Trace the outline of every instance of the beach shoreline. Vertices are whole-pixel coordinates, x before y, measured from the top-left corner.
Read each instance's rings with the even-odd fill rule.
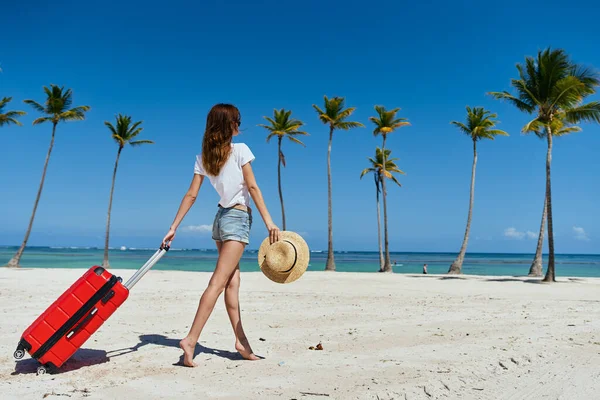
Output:
[[[21,261],[21,266],[27,268],[79,268],[102,264],[103,249],[58,249],[34,247],[26,250]],[[464,275],[515,276],[528,275],[533,255],[500,253],[468,253],[465,259],[462,271]],[[403,274],[422,274],[423,265],[427,264],[429,274],[446,274],[456,255],[452,253],[391,253],[391,259],[393,272]],[[171,270],[213,272],[218,255],[216,250],[195,250],[175,251],[171,249],[153,269],[158,270]],[[581,277],[600,277],[600,255],[569,255],[557,255],[555,260],[558,276]],[[336,268],[337,272],[376,272],[380,269],[378,252],[367,252],[352,251],[335,253]],[[156,250],[129,249],[125,251],[114,251],[110,253],[110,265],[115,270],[137,269],[146,262]],[[246,251],[240,261],[241,272],[259,271],[256,251]],[[325,269],[327,253],[311,253],[308,271],[321,271]],[[0,246],[0,265],[4,265],[12,256],[14,252]],[[543,263],[543,271],[547,266],[545,257]]]
[[[539,280],[541,284],[568,283],[574,281],[580,283],[600,284],[600,278],[596,277],[566,276],[557,276],[556,281],[552,283],[542,282],[543,276],[539,277],[534,277],[526,275],[507,275],[463,274],[454,275],[430,273],[426,274],[418,273],[383,273],[376,270],[374,265],[373,271],[360,272],[348,271],[337,271],[315,270],[307,271],[304,276],[319,274],[323,274],[323,276],[338,275],[362,275],[399,276],[417,278],[437,278],[443,280],[492,280],[501,282],[506,279],[513,279],[516,281],[535,281]],[[71,268],[55,267],[51,268],[43,267],[20,267],[18,268],[0,268],[0,270],[8,270],[17,272],[22,271],[45,271],[45,273],[52,273],[56,271],[74,271],[75,277],[79,274],[83,274],[88,268]],[[192,274],[212,274],[212,272],[204,271],[194,271],[175,269],[158,269],[154,268],[149,272],[154,274],[161,273]],[[108,268],[112,273],[125,279],[136,272],[138,269],[130,268]],[[243,276],[254,275],[265,276],[259,271],[242,271]],[[93,266],[100,266],[100,264],[93,264]]]
[[[480,399],[593,398],[600,389],[600,278],[559,278],[557,284],[537,284],[538,278],[461,275],[378,274],[310,271],[293,284],[281,285],[269,281],[259,272],[243,272],[240,296],[244,325],[255,352],[266,359],[254,363],[238,359],[233,346],[233,335],[221,298],[199,341],[196,370],[177,366],[181,354],[176,341],[185,335],[201,294],[211,274],[206,272],[152,270],[132,291],[128,300],[56,375],[35,376],[36,363],[27,356],[16,363],[11,356],[23,330],[86,269],[1,268],[0,273],[1,312],[4,320],[0,328],[0,390],[5,398],[58,398],[61,394],[76,398],[105,399],[126,397],[133,399],[188,397],[228,399],[250,398],[420,399],[455,398]],[[120,268],[114,272],[126,281],[134,271]],[[324,351],[308,350],[319,343],[323,345]]]

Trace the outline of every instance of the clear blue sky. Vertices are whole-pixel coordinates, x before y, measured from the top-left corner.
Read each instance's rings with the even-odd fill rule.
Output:
[[[23,127],[1,128],[0,167],[0,244],[19,244],[28,222],[50,137],[51,126],[30,124],[40,115],[21,102],[25,99],[45,100],[42,87],[53,83],[74,89],[74,105],[91,105],[86,121],[60,125],[30,245],[102,246],[112,170],[117,148],[103,122],[122,112],[144,121],[142,138],[156,141],[155,145],[123,150],[114,197],[111,246],[155,246],[167,230],[192,177],[195,155],[199,152],[206,114],[215,102],[232,102],[242,110],[244,133],[235,140],[247,143],[256,155],[255,172],[276,224],[281,220],[277,190],[276,143],[265,143],[266,132],[257,126],[275,108],[284,107],[306,123],[306,148],[285,141],[284,149],[288,164],[282,173],[289,229],[303,233],[312,249],[326,249],[327,217],[327,187],[326,168],[327,128],[320,123],[311,105],[323,103],[323,95],[346,97],[348,106],[358,107],[354,118],[368,127],[335,134],[332,151],[334,243],[337,250],[377,250],[374,185],[371,178],[359,180],[359,174],[382,139],[373,137],[368,117],[374,114],[373,106],[401,107],[400,115],[413,124],[388,137],[388,144],[406,175],[400,178],[403,188],[389,188],[390,248],[395,251],[459,251],[466,221],[472,156],[471,142],[448,123],[465,118],[465,106],[483,106],[499,114],[500,127],[512,135],[480,144],[470,252],[534,252],[535,242],[526,232],[538,232],[543,203],[545,142],[519,134],[529,117],[485,95],[487,91],[509,89],[510,79],[516,76],[516,63],[548,46],[566,48],[575,61],[600,68],[597,34],[598,2],[580,1],[576,20],[562,18],[575,12],[571,3],[562,1],[446,2],[271,1],[255,2],[233,1],[183,2],[175,0],[167,3],[149,1],[59,2],[22,5],[17,2],[4,3],[0,52],[0,96],[13,96],[12,109],[26,110]],[[581,133],[556,140],[553,163],[553,198],[557,252],[597,253],[600,236],[599,172],[600,127],[585,124]],[[211,225],[219,198],[208,184],[182,226]],[[203,231],[177,233],[175,247],[213,248],[209,235]],[[256,248],[267,232],[257,212],[250,247]]]

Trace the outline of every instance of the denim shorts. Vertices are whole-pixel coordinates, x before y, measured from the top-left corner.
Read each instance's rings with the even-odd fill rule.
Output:
[[[220,205],[214,220],[212,231],[212,239],[216,241],[224,241],[233,240],[249,244],[249,237],[252,224],[252,217],[250,213],[246,211],[233,208],[222,208]]]

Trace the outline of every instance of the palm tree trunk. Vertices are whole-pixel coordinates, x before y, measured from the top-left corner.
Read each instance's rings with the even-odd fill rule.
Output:
[[[282,138],[283,137],[279,136],[278,141],[278,181],[279,195],[281,204],[282,216],[282,222],[284,232],[286,229],[286,223],[284,206],[284,202],[282,193],[281,178],[281,167],[282,155],[281,148]]]
[[[472,172],[470,192],[470,200],[467,223],[466,227],[465,234],[461,248],[458,255],[456,259],[452,264],[448,272],[450,274],[461,274],[462,266],[466,252],[469,236],[472,217],[472,212],[474,201],[474,196],[475,178],[477,158],[476,144],[476,140],[473,140],[473,149],[474,155],[472,168]]]
[[[329,138],[327,158],[328,176],[328,253],[325,270],[330,271],[335,271],[336,268],[335,263],[333,249],[332,217],[332,194],[331,171],[331,152],[333,133],[334,129],[333,126],[330,126],[330,134]]]
[[[545,193],[544,207],[543,211],[541,224],[536,250],[535,256],[530,268],[528,276],[537,277],[542,276],[542,261],[543,247],[544,233],[546,221],[547,213],[547,196]]]
[[[53,124],[51,141],[49,147],[43,170],[41,181],[39,187],[34,205],[33,211],[30,220],[24,239],[20,247],[17,252],[9,262],[6,266],[9,267],[20,267],[20,260],[22,255],[24,251],[30,235],[34,220],[36,212],[39,202],[43,188],[47,169],[49,162],[55,139],[56,123]]]
[[[119,146],[118,152],[114,168],[111,189],[110,193],[108,210],[107,217],[106,233],[105,240],[104,257],[102,266],[105,268],[110,268],[109,261],[109,240],[110,224],[113,196],[116,177],[119,159],[123,147]]]
[[[384,259],[382,246],[381,229],[380,203],[379,198],[379,191],[380,193],[379,185],[380,179],[378,176],[379,173],[376,170],[374,174],[376,189],[377,215],[378,242],[379,251],[380,267],[379,272],[383,272],[384,263]]]
[[[384,221],[384,243],[385,255],[384,266],[382,272],[393,272],[390,258],[389,249],[388,229],[387,208],[387,199],[386,178],[385,174],[386,170],[386,165],[387,159],[385,149],[386,134],[383,134],[383,138],[382,151],[383,152],[382,175],[383,175],[381,180],[383,201]]]
[[[387,196],[386,179],[384,176],[381,181],[382,189],[383,200],[384,222],[384,247],[385,255],[384,264],[382,272],[393,272],[391,263],[390,258],[389,250],[388,231],[387,205]]]
[[[554,248],[553,225],[552,212],[551,189],[551,172],[552,150],[552,131],[549,123],[546,125],[547,131],[548,149],[546,163],[546,207],[548,231],[548,246],[549,250],[548,261],[548,265],[546,275],[543,281],[546,282],[555,282],[555,259]]]

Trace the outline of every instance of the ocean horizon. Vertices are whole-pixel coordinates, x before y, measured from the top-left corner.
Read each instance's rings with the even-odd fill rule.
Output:
[[[30,246],[25,249],[20,265],[25,268],[88,268],[94,265],[101,265],[103,257],[103,248],[91,247]],[[513,276],[526,276],[535,254],[521,253],[467,253],[463,266],[463,275]],[[428,273],[433,274],[445,274],[458,253],[442,252],[389,252],[395,273],[422,273],[423,264],[428,264]],[[198,249],[172,248],[154,268],[160,270],[198,271],[205,272],[213,271],[218,254],[216,249]],[[600,277],[600,254],[555,254],[557,276],[582,277]],[[377,272],[379,265],[379,251],[340,251],[334,251],[337,270],[341,272]],[[138,269],[155,252],[156,248],[121,248],[109,248],[111,269]],[[257,257],[258,249],[246,249],[240,262],[240,271],[259,271]],[[327,250],[312,250],[308,271],[324,271],[327,256]],[[16,251],[19,246],[0,246],[0,265],[6,264]],[[543,266],[545,272],[547,257],[544,253]]]

